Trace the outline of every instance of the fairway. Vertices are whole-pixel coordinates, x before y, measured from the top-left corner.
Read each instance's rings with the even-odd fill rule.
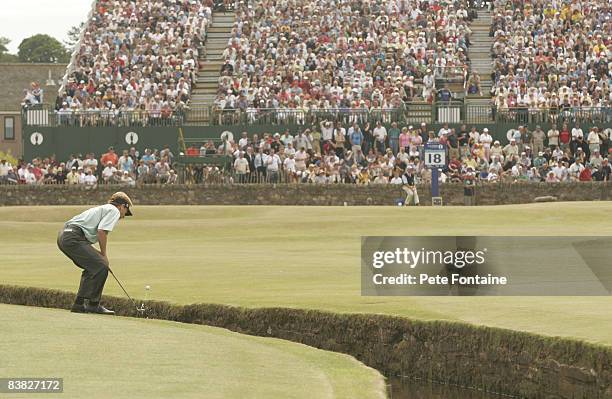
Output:
[[[579,203],[575,202],[486,207],[407,208],[389,207],[134,206],[135,217],[122,220],[109,239],[109,258],[113,269],[133,296],[144,298],[144,285],[151,285],[150,299],[182,303],[216,303],[252,307],[274,306],[321,309],[340,312],[383,313],[423,319],[446,319],[533,332],[546,335],[575,337],[593,342],[612,344],[612,298],[603,297],[361,297],[360,292],[360,237],[367,235],[612,235],[612,225],[609,221],[612,206],[610,202]],[[0,281],[5,284],[54,288],[76,292],[80,272],[58,250],[55,243],[57,233],[65,221],[87,207],[42,207],[13,207],[0,209],[0,260]],[[110,277],[105,294],[123,296],[120,289]]]
[[[203,398],[347,398],[384,398],[384,379],[376,370],[366,367],[351,357],[277,339],[255,337],[234,333],[223,329],[162,321],[76,314],[61,310],[4,305],[0,305],[0,351],[2,358],[0,365],[0,377],[51,377],[64,378],[64,393],[55,395],[45,394],[45,398]]]

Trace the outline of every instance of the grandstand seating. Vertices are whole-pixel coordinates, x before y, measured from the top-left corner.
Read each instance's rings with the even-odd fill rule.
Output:
[[[92,113],[107,110],[116,113],[123,111],[137,111],[149,114],[155,118],[166,118],[189,103],[192,87],[198,68],[198,56],[212,13],[212,5],[199,0],[160,0],[153,2],[145,0],[98,0],[91,18],[87,24],[74,59],[65,91],[56,101],[56,109],[68,114],[77,112]]]
[[[553,113],[559,110],[580,107],[609,107],[611,96],[609,81],[612,76],[609,65],[612,52],[612,27],[610,5],[608,0],[570,1],[558,2],[539,0],[530,2],[499,0],[495,2],[491,34],[495,39],[492,50],[495,62],[492,77],[494,83],[493,92],[497,109],[502,110],[517,107],[525,107],[531,110],[550,109]]]
[[[236,12],[236,26],[224,55],[226,62],[223,67],[215,107],[222,110],[276,108],[303,109],[366,108],[371,109],[399,108],[401,102],[415,99],[434,100],[437,79],[465,78],[467,71],[467,51],[469,44],[469,14],[466,0],[450,3],[438,2],[390,1],[385,3],[348,1],[338,3],[327,0],[309,0],[304,2],[278,2],[274,1],[240,2]]]

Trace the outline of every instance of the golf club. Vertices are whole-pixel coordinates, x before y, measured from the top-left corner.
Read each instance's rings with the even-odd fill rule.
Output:
[[[149,301],[149,293],[151,288],[150,285],[146,285],[145,288],[145,298],[143,303],[142,301],[141,308],[144,313],[145,307],[144,303]],[[147,318],[149,317],[147,316],[146,316]]]
[[[133,304],[137,312],[143,312],[145,311],[144,302],[141,307],[138,307],[138,306],[134,300],[132,299],[123,286],[110,267],[108,267],[108,269],[113,277],[114,277],[120,287]]]

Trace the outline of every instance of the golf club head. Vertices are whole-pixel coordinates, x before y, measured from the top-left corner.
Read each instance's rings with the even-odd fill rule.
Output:
[[[143,304],[142,302],[140,307],[136,307],[137,313],[140,316],[146,316],[146,310],[147,310],[144,303]]]

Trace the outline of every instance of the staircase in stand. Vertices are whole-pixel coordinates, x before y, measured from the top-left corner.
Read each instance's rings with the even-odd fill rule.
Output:
[[[485,9],[481,9],[477,11],[478,17],[474,19],[470,26],[472,33],[470,40],[471,42],[468,53],[470,60],[472,72],[479,75],[481,84],[480,85],[482,96],[476,95],[465,96],[465,104],[479,107],[471,107],[465,119],[469,122],[476,123],[484,123],[488,121],[492,121],[491,108],[490,110],[491,100],[490,92],[492,85],[491,76],[493,69],[493,60],[491,51],[494,40],[489,34],[491,26],[492,18],[491,12]]]
[[[224,64],[223,53],[228,46],[236,15],[232,12],[214,12],[212,22],[207,31],[207,37],[204,45],[205,49],[201,52],[200,59],[200,65],[195,85],[192,93],[190,110],[187,115],[187,124],[194,124],[201,125],[210,123],[210,117],[209,110],[213,103],[217,95],[221,67]]]

